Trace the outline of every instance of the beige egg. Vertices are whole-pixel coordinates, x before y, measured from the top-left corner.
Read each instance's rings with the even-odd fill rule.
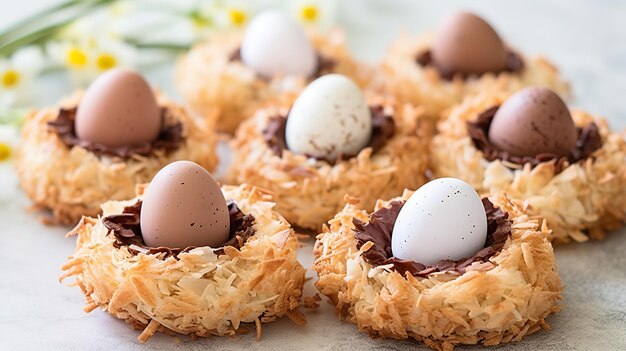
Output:
[[[465,12],[458,12],[448,18],[439,29],[432,47],[432,57],[435,64],[443,71],[453,73],[459,73],[467,75],[475,74],[479,75],[488,72],[498,72],[504,70],[507,65],[507,52],[504,44],[494,29],[483,19],[473,14]]]
[[[140,224],[144,243],[150,247],[157,247],[182,248],[192,246],[200,246],[219,247],[228,240],[230,228],[230,218],[226,202],[220,187],[208,171],[197,164],[189,161],[177,161],[166,166],[157,173],[148,187],[143,197],[143,202],[141,210]]]
[[[133,146],[151,142],[157,139],[162,125],[160,110],[154,95],[150,87],[143,77],[137,73],[126,69],[113,69],[101,75],[93,82],[84,95],[78,107],[75,122],[76,135],[79,139],[112,147]]]

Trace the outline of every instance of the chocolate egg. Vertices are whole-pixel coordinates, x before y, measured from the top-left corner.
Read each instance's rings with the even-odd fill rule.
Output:
[[[158,137],[161,127],[160,109],[151,88],[141,75],[133,71],[122,69],[113,69],[99,76],[91,85],[85,93],[78,107],[75,122],[75,130],[79,139],[111,147],[132,146],[152,142]]]
[[[269,78],[279,75],[293,75],[305,77],[311,76],[317,68],[318,62],[315,51],[311,42],[303,28],[287,14],[277,10],[266,10],[258,15],[252,20],[247,29],[241,44],[241,56],[242,62],[256,71],[259,75]]]
[[[507,67],[507,53],[503,42],[493,28],[481,18],[473,14],[465,12],[458,12],[448,18],[439,29],[432,47],[432,58],[436,66],[446,72],[468,75],[475,74],[479,75],[488,72],[499,72]]]
[[[225,199],[218,184],[208,171],[197,164],[189,161],[177,161],[166,166],[157,173],[145,191],[141,211],[140,224],[144,242],[147,246],[156,247],[182,248],[192,246],[201,246],[218,247],[228,240],[230,225],[229,213]]]
[[[531,87],[518,92],[507,99],[498,109],[489,128],[489,140],[498,148],[515,156],[534,156],[544,153],[549,153],[563,156],[567,156],[576,146],[578,135],[577,131],[567,106],[557,94],[547,88]]]

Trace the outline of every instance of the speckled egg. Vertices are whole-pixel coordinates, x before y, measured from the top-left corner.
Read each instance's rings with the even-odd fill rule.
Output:
[[[578,133],[569,110],[563,100],[554,92],[545,88],[533,87],[524,89],[508,98],[498,109],[489,128],[489,140],[498,148],[516,156],[534,156],[545,153],[567,156],[575,149],[578,137]]]
[[[184,248],[191,246],[201,246],[218,247],[229,239],[230,219],[226,202],[220,187],[208,171],[197,164],[189,161],[177,161],[166,166],[157,173],[145,191],[141,210],[140,223],[143,239],[147,246],[154,247]]]
[[[280,75],[292,75],[304,77],[311,77],[316,70],[318,63],[316,53],[311,42],[303,28],[286,13],[276,10],[267,10],[255,16],[247,28],[241,46],[241,56],[242,62],[256,71],[259,75],[270,78]]]
[[[487,231],[487,222],[485,209],[478,194],[470,185],[463,181],[455,178],[440,178],[432,181],[419,188],[406,202],[399,213],[392,232],[392,255],[401,259],[410,260],[428,265],[434,264],[441,260],[457,260],[463,258],[470,257],[485,246]]]
[[[286,127],[286,140],[289,150],[297,154],[303,154],[334,161],[339,155],[354,155],[369,144],[372,132],[372,124],[371,113],[362,92],[356,84],[347,77],[337,74],[330,74],[321,77],[309,84],[300,95],[293,105],[288,117]]]
[[[109,147],[132,146],[151,142],[158,138],[162,123],[159,106],[150,87],[143,77],[137,73],[126,69],[113,69],[99,76],[86,91],[79,104],[75,120],[75,128],[76,134],[79,139],[101,144]]]

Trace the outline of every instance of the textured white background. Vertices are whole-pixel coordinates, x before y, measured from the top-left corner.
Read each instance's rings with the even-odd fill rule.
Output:
[[[137,332],[99,310],[84,314],[82,296],[77,288],[68,288],[58,284],[59,267],[73,250],[74,240],[62,237],[68,228],[45,227],[37,222],[36,216],[25,211],[29,202],[20,190],[10,165],[2,164],[0,168],[0,350],[141,350],[145,349],[164,350],[363,350],[386,349],[398,350],[421,349],[422,345],[414,342],[374,340],[357,332],[356,326],[339,322],[324,302],[319,310],[305,311],[310,324],[302,329],[284,320],[265,326],[263,340],[257,343],[252,334],[234,339],[220,338],[197,340],[158,335],[143,345],[136,340]],[[617,0],[591,1],[468,1],[341,0],[339,20],[347,25],[351,49],[358,57],[374,62],[382,56],[386,44],[402,29],[417,32],[430,28],[447,12],[454,8],[473,9],[486,17],[508,41],[526,53],[542,53],[558,63],[566,77],[572,81],[575,94],[573,104],[610,118],[614,129],[626,128],[626,2]],[[560,274],[566,286],[563,311],[549,319],[554,329],[530,336],[521,343],[504,346],[497,349],[534,350],[626,350],[626,230],[621,230],[603,242],[561,246],[556,248]],[[0,28],[40,6],[58,1],[48,0],[0,0]],[[69,84],[59,76],[44,79],[37,91],[38,104],[48,104],[69,92]],[[149,79],[170,94],[177,96],[171,85],[171,66],[148,71]],[[312,261],[310,241],[300,252],[301,262],[309,267]],[[306,295],[312,295],[314,290],[308,285]]]

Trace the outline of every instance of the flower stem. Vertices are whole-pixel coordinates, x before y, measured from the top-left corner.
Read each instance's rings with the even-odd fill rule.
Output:
[[[44,40],[66,25],[66,22],[60,23],[45,27],[32,32],[0,46],[0,57],[9,56],[15,51],[21,47],[33,44],[37,44]]]
[[[32,16],[18,23],[20,26],[15,25],[0,35],[0,56],[9,56],[20,47],[33,44],[38,44],[44,42],[56,34],[56,32],[73,21],[92,11],[99,6],[113,2],[118,0],[90,0],[84,1],[72,0],[65,3],[53,7],[47,10]],[[67,12],[72,10],[72,13],[54,21],[50,24],[45,21],[50,22],[51,18],[56,17],[60,17],[61,12]]]
[[[137,40],[131,40],[127,39],[126,42],[140,49],[158,49],[172,51],[185,51],[189,49],[191,45],[187,44],[163,43],[157,43],[145,42],[143,43]]]
[[[39,22],[52,14],[66,9],[74,5],[80,1],[77,0],[71,0],[66,2],[55,5],[40,11],[19,21],[8,28],[0,35],[0,42],[4,41],[11,37],[14,32],[18,32],[30,24]]]

